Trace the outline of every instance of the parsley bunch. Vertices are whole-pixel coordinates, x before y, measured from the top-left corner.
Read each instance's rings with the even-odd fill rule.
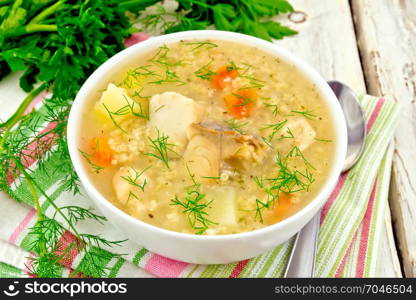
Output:
[[[146,17],[147,25],[154,27],[158,23],[162,23],[162,29],[167,33],[180,31],[205,29],[214,24],[216,29],[220,30],[238,32],[258,37],[270,41],[273,39],[282,39],[283,37],[296,34],[297,32],[277,22],[271,21],[270,18],[279,14],[284,13],[292,12],[293,8],[287,0],[176,0],[180,4],[176,10],[176,21],[165,21],[165,16],[169,14],[162,8],[155,14]]]
[[[33,84],[37,81],[45,82],[49,85],[54,83],[53,92],[56,96],[67,98],[74,97],[80,86],[90,74],[101,64],[123,48],[123,39],[132,33],[131,25],[125,14],[124,8],[119,5],[119,1],[111,0],[80,1],[74,0],[67,1],[63,0],[56,1],[46,0],[17,0],[12,4],[1,6],[4,0],[0,4],[0,79],[12,71],[25,71],[20,80],[20,86],[29,93],[33,88]]]

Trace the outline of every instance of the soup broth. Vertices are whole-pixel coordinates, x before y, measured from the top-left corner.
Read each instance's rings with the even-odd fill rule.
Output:
[[[164,45],[140,56],[130,63],[129,67],[113,77],[91,100],[84,112],[80,150],[91,180],[103,196],[124,212],[142,221],[163,228],[184,233],[215,235],[250,231],[276,223],[294,214],[314,198],[326,180],[333,160],[334,144],[333,122],[324,101],[314,85],[292,65],[277,57],[253,47],[233,42],[212,40],[188,40]]]

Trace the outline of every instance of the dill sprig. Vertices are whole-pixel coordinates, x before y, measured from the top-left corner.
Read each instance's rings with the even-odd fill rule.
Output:
[[[187,84],[186,83],[185,81],[180,80],[176,73],[167,69],[166,68],[164,76],[162,79],[148,82],[150,84],[155,84],[159,85],[163,84],[172,83],[178,86],[183,85]]]
[[[139,86],[143,84],[143,80],[150,77],[156,77],[160,76],[159,74],[149,68],[153,67],[149,65],[144,65],[138,67],[134,69],[127,70],[126,74],[124,78],[119,85],[124,86],[128,88],[132,88],[135,86]]]
[[[305,157],[301,150],[300,150],[298,146],[294,146],[289,152],[287,155],[287,157],[297,157],[301,158],[304,163],[306,166],[315,170],[316,168],[311,164],[309,162]]]
[[[208,229],[210,225],[215,225],[219,224],[208,219],[208,214],[205,210],[209,207],[213,200],[206,202],[205,197],[206,195],[200,192],[200,184],[196,182],[195,178],[195,174],[192,174],[187,164],[186,166],[187,170],[190,177],[192,181],[192,185],[187,188],[187,193],[184,200],[180,200],[176,194],[173,200],[172,198],[170,205],[175,206],[179,206],[183,208],[183,213],[187,214],[187,216],[189,223],[194,230],[196,230],[196,234],[202,235]]]
[[[267,130],[271,129],[271,132],[267,138],[263,137],[262,138],[265,143],[270,147],[272,148],[272,141],[276,134],[285,126],[288,121],[286,120],[285,120],[272,124],[265,124],[267,125],[263,127],[259,130]]]
[[[218,45],[214,43],[210,42],[204,42],[206,41],[201,42],[198,41],[194,42],[185,42],[181,43],[181,45],[192,46],[194,47],[190,50],[193,51],[202,50],[206,50],[218,47]]]
[[[313,120],[317,118],[317,115],[312,114],[312,112],[310,111],[297,111],[293,110],[290,112],[302,115],[306,118]]]
[[[278,204],[281,193],[291,194],[303,191],[309,191],[310,186],[314,181],[313,174],[307,169],[303,172],[296,170],[291,170],[288,165],[288,160],[291,156],[281,157],[280,155],[276,155],[275,160],[277,171],[274,177],[266,178],[255,176],[253,179],[257,186],[266,193],[266,199],[262,201],[263,200],[256,199],[256,217],[263,223],[262,211],[266,209],[267,210],[274,207],[276,200]]]
[[[149,58],[149,62],[151,62],[156,65],[162,66],[162,67],[166,68],[183,65],[184,63],[181,61],[172,61],[172,60],[168,55],[170,51],[170,48],[166,45],[161,45],[155,55],[150,59]]]
[[[286,129],[286,133],[287,135],[283,134],[277,139],[280,140],[294,138],[294,136],[292,132],[288,126]]]
[[[325,139],[315,138],[316,141],[328,143],[330,142],[334,142],[333,141],[329,139]]]
[[[196,71],[194,72],[195,76],[200,78],[204,80],[211,80],[213,75],[217,75],[219,74],[213,71],[209,68],[213,62],[213,60],[211,60]]]
[[[243,67],[239,67],[238,70],[240,71],[239,76],[249,82],[238,89],[241,90],[253,88],[256,89],[260,89],[265,86],[265,81],[261,80],[250,75],[251,69],[254,67],[251,65],[246,63],[242,63]]]
[[[124,98],[126,102],[126,105],[121,107],[115,111],[111,111],[106,105],[107,104],[103,103],[102,104],[114,126],[118,128],[123,132],[127,134],[128,134],[128,132],[120,126],[120,124],[116,121],[116,117],[124,116],[130,114],[133,116],[141,118],[148,120],[150,116],[146,113],[145,113],[143,108],[141,104],[134,101],[129,101],[125,95],[124,94]],[[137,105],[137,109],[135,109],[136,104]]]
[[[178,13],[174,12],[168,12],[165,7],[159,4],[155,4],[155,12],[151,14],[148,14],[138,19],[138,23],[145,29],[154,31],[157,30],[165,31],[172,27],[178,23],[180,17]]]
[[[153,157],[162,161],[167,168],[170,168],[169,163],[169,159],[168,152],[171,152],[176,153],[171,148],[175,145],[173,144],[168,142],[169,137],[165,135],[158,130],[157,131],[157,137],[154,139],[149,136],[148,137],[149,143],[150,141],[150,147],[155,151],[153,152],[148,152],[144,154]]]
[[[276,117],[279,112],[279,109],[277,104],[273,104],[265,102],[263,102],[264,106],[267,108],[271,109],[272,111],[273,116]]]
[[[104,167],[97,164],[92,161],[91,156],[91,155],[79,149],[78,150],[90,166],[93,172],[98,174],[100,171],[104,169]]]
[[[226,124],[232,129],[236,131],[241,134],[245,134],[245,132],[242,128],[249,124],[249,122],[247,121],[239,121],[234,118],[230,118],[232,119],[224,120],[225,125]]]
[[[149,169],[150,167],[150,166],[140,171],[142,172],[137,171],[135,168],[131,167],[131,169],[134,173],[134,175],[132,176],[119,176],[124,180],[130,185],[134,187],[136,187],[140,189],[144,192],[144,189],[147,183],[146,177],[141,185],[138,181],[145,171]]]

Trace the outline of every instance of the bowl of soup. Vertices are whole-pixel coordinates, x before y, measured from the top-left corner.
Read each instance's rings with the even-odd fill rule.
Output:
[[[253,37],[235,33],[208,30],[176,33],[153,38],[124,50],[107,61],[94,72],[84,84],[74,101],[68,122],[68,138],[70,155],[77,173],[88,194],[105,216],[126,236],[149,250],[172,259],[201,264],[227,263],[253,257],[272,249],[298,232],[321,208],[335,185],[345,157],[347,136],[344,117],[337,99],[323,79],[307,64],[279,46]]]

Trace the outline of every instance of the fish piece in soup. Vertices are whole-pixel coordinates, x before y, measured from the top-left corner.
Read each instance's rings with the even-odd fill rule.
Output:
[[[114,174],[113,179],[113,186],[117,199],[122,203],[126,203],[132,199],[139,199],[144,192],[144,188],[148,183],[148,179],[144,171],[139,172],[136,168],[128,166],[123,166]]]
[[[161,94],[157,94],[151,97],[149,106],[150,114],[149,128],[156,128],[169,137],[169,140],[173,142],[178,147],[185,146],[188,140],[187,136],[191,124],[200,122],[202,117],[202,110],[199,106],[193,99],[186,97],[179,93],[173,92],[166,92]]]
[[[288,119],[288,120],[281,132],[282,135],[287,134],[287,130],[289,129],[295,141],[295,143],[299,148],[302,151],[306,150],[311,144],[315,142],[316,133],[314,129],[304,117],[293,117]]]
[[[188,144],[184,154],[184,158],[185,162],[192,170],[192,171],[196,176],[198,180],[202,179],[205,177],[219,177],[220,161],[220,154],[218,144],[210,138],[201,135],[197,135],[192,138]]]

